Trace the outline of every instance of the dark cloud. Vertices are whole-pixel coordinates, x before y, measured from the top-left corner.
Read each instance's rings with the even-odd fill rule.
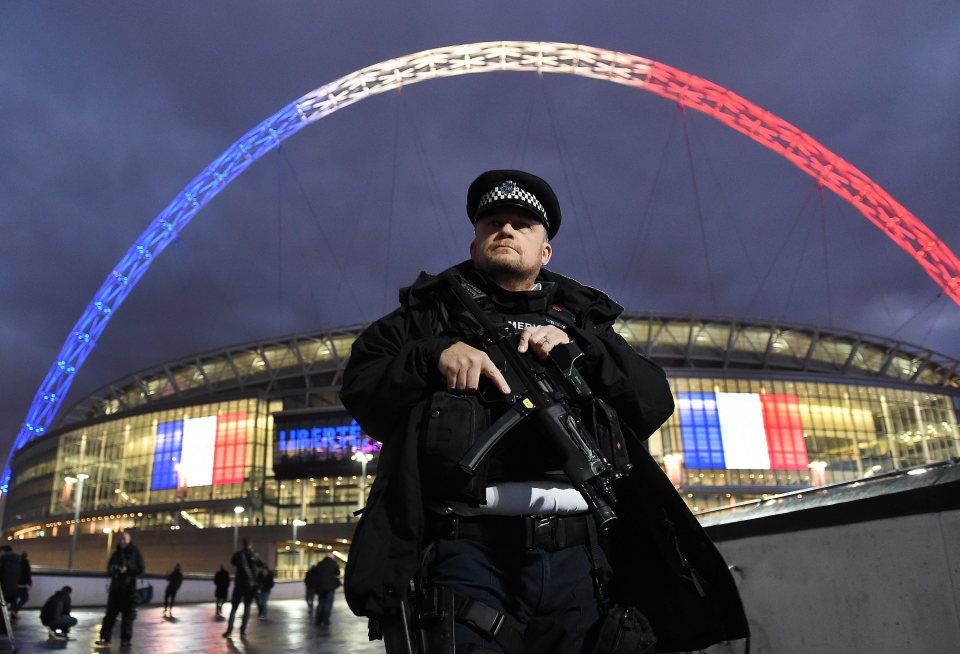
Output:
[[[500,74],[460,77],[403,88],[331,115],[265,157],[216,198],[161,256],[115,317],[77,381],[67,404],[100,385],[162,361],[236,342],[373,319],[396,303],[396,287],[409,283],[420,269],[437,270],[465,256],[470,227],[463,215],[464,188],[478,171],[491,167],[529,167],[555,183],[567,217],[552,267],[611,291],[632,310],[745,315],[835,326],[905,339],[960,358],[960,313],[911,259],[847,204],[826,193],[822,211],[814,182],[777,156],[705,117],[629,88],[564,75]],[[428,48],[488,40],[521,39],[582,43],[648,57],[715,81],[788,120],[867,173],[931,227],[955,252],[960,246],[955,207],[960,205],[960,123],[960,7],[951,2],[665,3],[370,3],[247,2],[19,3],[7,7],[0,28],[0,124],[3,130],[0,182],[4,236],[0,241],[0,327],[7,392],[0,410],[0,443],[11,442],[37,386],[85,304],[136,237],[193,176],[248,129],[305,92],[367,65]]]

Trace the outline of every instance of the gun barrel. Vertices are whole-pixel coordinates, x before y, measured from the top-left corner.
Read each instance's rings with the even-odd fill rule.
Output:
[[[586,501],[595,520],[600,531],[604,531],[612,527],[618,518],[614,511],[602,496],[592,486],[588,481],[577,486],[577,488]]]

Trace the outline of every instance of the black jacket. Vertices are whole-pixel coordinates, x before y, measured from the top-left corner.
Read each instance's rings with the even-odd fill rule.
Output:
[[[71,599],[70,594],[65,592],[62,589],[55,592],[44,604],[40,612],[41,625],[49,626],[57,623],[62,616],[70,614],[71,608]]]
[[[596,395],[611,404],[619,414],[636,469],[617,489],[619,522],[606,549],[614,570],[614,593],[619,602],[636,604],[652,620],[660,651],[699,649],[719,641],[746,637],[748,630],[739,595],[723,560],[663,472],[641,444],[673,413],[674,402],[663,370],[634,351],[612,327],[623,309],[601,292],[544,269],[539,279],[549,291],[541,305],[525,308],[545,312],[550,305],[560,305],[575,323],[566,330],[585,352],[582,372]],[[345,577],[345,595],[352,610],[359,615],[376,616],[392,614],[418,567],[423,536],[424,514],[418,460],[418,439],[423,403],[446,386],[437,366],[441,351],[465,337],[438,296],[434,278],[423,273],[412,287],[401,290],[401,308],[369,326],[354,343],[341,392],[341,401],[367,432],[383,443],[377,474],[367,505],[356,530]],[[516,301],[525,294],[512,294],[484,281],[467,261],[454,269],[482,287],[499,307]]]
[[[225,569],[222,568],[216,572],[213,579],[215,586],[215,593],[217,597],[226,597],[228,592],[231,578],[229,572]]]
[[[2,589],[4,597],[9,601],[12,601],[16,594],[21,577],[21,556],[15,552],[10,551],[0,554],[0,589]]]
[[[257,588],[257,570],[264,565],[258,554],[251,549],[244,548],[234,553],[230,562],[235,567],[234,586],[235,590],[251,590]]]
[[[325,557],[316,566],[317,573],[315,579],[315,588],[317,592],[324,592],[333,591],[341,585],[339,580],[340,570],[338,565],[332,557]]]
[[[19,586],[32,586],[32,568],[26,554],[21,554],[21,571],[20,575]]]
[[[167,576],[168,586],[168,590],[176,592],[181,587],[183,580],[183,574],[181,570],[176,568]]]
[[[111,578],[109,593],[133,593],[136,589],[136,577],[145,571],[145,564],[141,552],[133,542],[122,548],[118,544],[108,562],[107,571]]]

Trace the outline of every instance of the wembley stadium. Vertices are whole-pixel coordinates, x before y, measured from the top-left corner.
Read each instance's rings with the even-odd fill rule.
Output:
[[[361,430],[339,403],[338,390],[352,342],[363,327],[358,326],[239,345],[163,363],[97,390],[65,412],[56,427],[14,453],[3,524],[6,537],[24,541],[34,563],[63,567],[70,538],[82,565],[97,569],[117,530],[134,529],[142,548],[146,542],[156,568],[183,561],[185,570],[211,571],[241,535],[253,537],[281,577],[296,577],[324,551],[345,558],[359,507],[376,473],[379,443]],[[919,347],[868,335],[820,327],[728,319],[633,314],[622,317],[616,329],[636,350],[666,368],[678,410],[649,441],[649,450],[695,512],[960,457],[957,418],[960,401],[960,362]]]

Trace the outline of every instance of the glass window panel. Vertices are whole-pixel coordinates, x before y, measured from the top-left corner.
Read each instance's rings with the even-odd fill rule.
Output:
[[[241,377],[246,377],[251,375],[260,373],[264,369],[264,364],[258,352],[254,351],[246,351],[237,353],[232,356],[233,362]]]
[[[858,349],[853,361],[853,366],[874,373],[878,373],[887,356],[887,352],[873,345],[862,344]]]
[[[180,460],[183,440],[183,421],[174,421],[157,424],[156,443],[151,486],[151,490],[160,490],[176,488],[178,481],[176,467]]]
[[[203,385],[204,381],[196,366],[190,365],[173,370],[172,373],[177,387],[182,391],[186,391]]]
[[[248,413],[233,413],[218,416],[215,453],[213,479],[215,485],[243,482],[246,462],[247,426]]]
[[[298,366],[298,362],[288,346],[284,345],[269,347],[263,351],[263,355],[272,370],[277,371],[287,367]]]
[[[817,342],[811,358],[815,362],[828,364],[830,368],[837,369],[842,368],[847,361],[853,348],[852,342],[841,340],[833,340],[826,338],[821,338]]]
[[[742,327],[738,335],[734,346],[735,352],[735,358],[742,360],[746,359],[759,361],[766,352],[771,335],[770,330],[765,328],[753,327]]]
[[[635,319],[619,320],[618,318],[615,328],[625,340],[637,349],[642,349],[646,347],[649,338],[650,330],[650,322],[647,320]]]
[[[809,333],[789,330],[783,330],[778,334],[778,338],[773,345],[773,352],[779,355],[790,356],[798,362],[804,362],[812,342],[812,338]]]
[[[685,465],[687,469],[723,469],[725,465],[716,397],[714,393],[690,392],[677,394]]]
[[[332,337],[330,343],[333,350],[340,358],[346,358],[349,356],[352,345],[355,340],[355,336],[351,334],[345,334]],[[331,358],[327,356],[323,361],[327,361]]]
[[[796,395],[773,394],[762,394],[761,398],[763,411],[763,417],[770,456],[770,467],[775,470],[806,470],[809,463],[799,405],[799,399]]]
[[[221,358],[214,360],[203,362],[203,370],[210,383],[214,384],[221,381],[234,378],[236,374],[226,359]]]

